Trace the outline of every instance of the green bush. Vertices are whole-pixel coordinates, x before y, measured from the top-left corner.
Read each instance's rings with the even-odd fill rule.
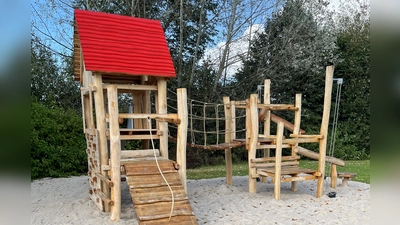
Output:
[[[55,107],[48,107],[32,98],[31,113],[31,179],[36,179],[46,177],[65,177],[73,175],[79,175],[87,171],[87,156],[85,151],[86,143],[84,135],[82,131],[82,118],[76,112]]]

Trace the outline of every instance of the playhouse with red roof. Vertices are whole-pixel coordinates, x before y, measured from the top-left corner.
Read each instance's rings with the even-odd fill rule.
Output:
[[[160,21],[74,9],[74,77],[81,85],[83,127],[87,143],[89,190],[90,197],[100,210],[109,212],[112,222],[121,218],[121,181],[127,181],[139,224],[163,224],[169,222],[173,224],[198,224],[186,194],[186,146],[188,118],[186,88],[177,89],[177,114],[167,114],[167,79],[176,77],[174,66]],[[173,161],[168,158],[168,123],[178,124],[178,137],[176,150],[177,160]],[[119,99],[121,95],[131,100],[132,112],[126,113],[119,108]],[[141,143],[142,148],[138,150],[123,150],[124,141],[133,141]],[[128,119],[132,122],[132,127],[122,127]]]

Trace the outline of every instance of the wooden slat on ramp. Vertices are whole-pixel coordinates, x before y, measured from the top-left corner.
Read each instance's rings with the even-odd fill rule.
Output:
[[[138,220],[140,225],[167,224],[194,225],[198,223],[186,194],[179,178],[178,172],[175,168],[175,162],[168,160],[160,160],[159,165],[164,176],[170,185],[174,195],[174,211],[173,209],[171,220],[169,221],[172,203],[172,196],[169,188],[159,172],[156,162],[152,159],[147,161],[142,161],[129,163],[124,165],[128,184],[134,205]]]

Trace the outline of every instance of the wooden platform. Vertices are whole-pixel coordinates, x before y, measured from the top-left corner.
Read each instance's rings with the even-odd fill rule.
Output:
[[[187,196],[179,178],[176,168],[176,163],[173,161],[164,159],[158,161],[160,168],[169,184],[174,194],[174,206],[170,222],[168,221],[170,216],[172,203],[172,196],[170,190],[159,171],[155,160],[131,162],[124,164],[125,172],[132,199],[138,220],[140,225],[165,224],[194,225],[198,224]]]
[[[239,147],[245,145],[245,141],[244,139],[242,140],[235,140],[230,143],[223,143],[211,145],[203,145],[187,143],[186,145],[189,147],[197,148],[201,149],[210,150],[224,150],[226,149]],[[173,141],[176,142],[177,142],[177,138],[170,136],[168,138]]]

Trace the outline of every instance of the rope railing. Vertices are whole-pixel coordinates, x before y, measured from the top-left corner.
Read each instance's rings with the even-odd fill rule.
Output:
[[[225,130],[223,123],[228,120],[242,121],[246,116],[245,114],[238,115],[226,117],[225,114],[224,109],[226,105],[231,105],[232,103],[227,104],[219,103],[212,103],[204,102],[188,98],[187,102],[188,106],[188,121],[189,119],[188,133],[190,133],[190,141],[192,145],[201,146],[216,145],[223,144],[220,141],[220,135],[231,135],[234,133],[239,134],[243,134],[246,130],[245,128],[236,130]],[[177,111],[176,104],[176,98],[172,97],[167,97],[167,108],[169,113],[173,113]],[[176,131],[177,127],[176,125],[169,123],[170,131]],[[177,94],[170,90],[167,91],[175,96]],[[204,143],[201,145],[195,142],[199,142]],[[207,142],[216,142],[211,144]],[[239,104],[243,102],[244,101],[240,101]]]

